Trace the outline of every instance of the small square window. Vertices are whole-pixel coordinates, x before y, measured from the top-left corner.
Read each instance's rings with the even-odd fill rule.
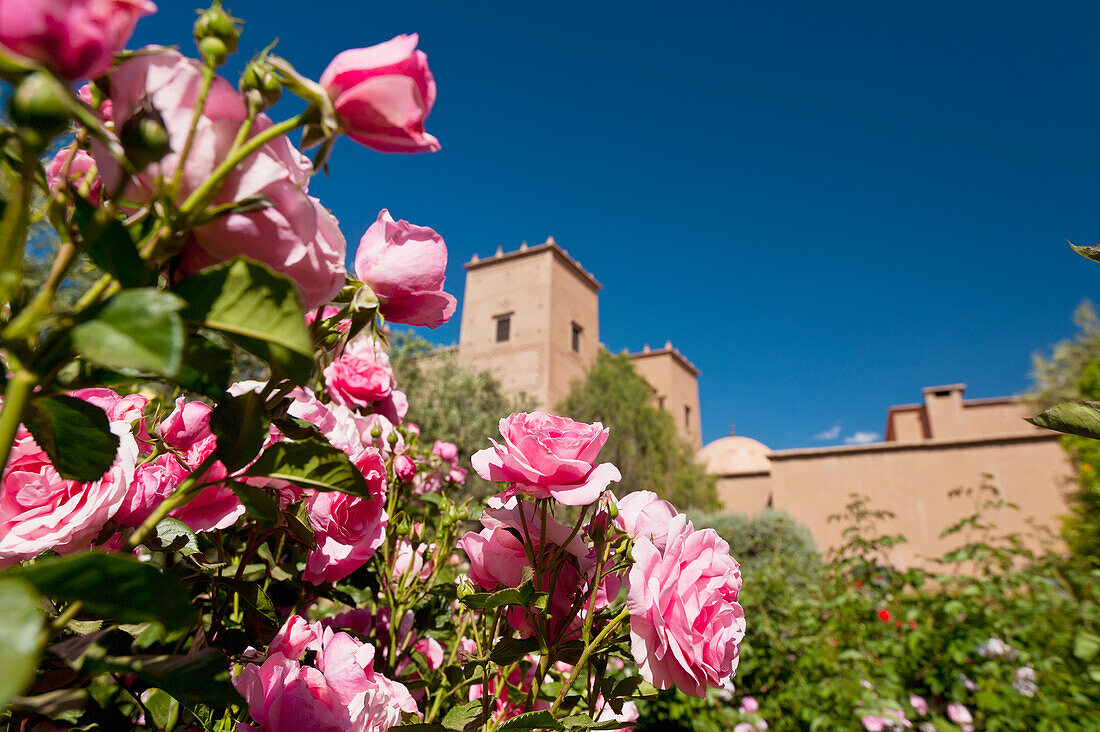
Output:
[[[507,314],[499,316],[495,317],[496,325],[496,342],[507,342],[510,338],[510,328],[511,314]]]
[[[579,353],[581,348],[581,337],[584,329],[576,323],[572,323],[571,328],[571,346],[573,351]]]
[[[658,408],[662,410],[666,409],[665,408],[665,397],[663,396],[659,396],[658,399]]]

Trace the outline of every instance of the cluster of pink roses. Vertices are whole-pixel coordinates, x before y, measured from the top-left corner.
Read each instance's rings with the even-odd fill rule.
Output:
[[[745,631],[744,613],[737,601],[742,582],[738,564],[730,557],[728,544],[711,529],[695,530],[688,518],[651,492],[631,492],[612,508],[614,530],[632,540],[632,563],[625,577],[600,571],[610,563],[598,561],[597,543],[606,542],[607,514],[601,510],[580,533],[554,520],[545,507],[525,498],[585,507],[603,499],[609,483],[621,479],[618,471],[611,463],[595,464],[609,433],[601,424],[583,424],[539,412],[510,416],[499,423],[503,442],[473,455],[473,466],[483,478],[509,484],[482,514],[483,530],[466,534],[458,544],[470,558],[469,580],[486,591],[519,586],[526,575],[537,578],[534,589],[549,592],[550,639],[573,634],[584,613],[594,613],[614,601],[625,578],[630,619],[632,652],[644,678],[662,690],[674,686],[691,695],[704,696],[707,686],[720,687],[736,672],[739,646]],[[513,606],[507,620],[521,635],[530,633],[530,612]],[[578,613],[570,611],[588,595],[593,599]],[[552,559],[558,563],[553,567],[539,565]]]

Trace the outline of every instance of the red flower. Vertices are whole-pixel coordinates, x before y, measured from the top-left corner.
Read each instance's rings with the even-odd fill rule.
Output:
[[[882,622],[886,623],[890,621],[892,616],[886,609],[882,609],[877,612],[879,618]]]
[[[911,629],[916,629],[917,627],[917,623],[915,620],[911,620],[907,623]]]

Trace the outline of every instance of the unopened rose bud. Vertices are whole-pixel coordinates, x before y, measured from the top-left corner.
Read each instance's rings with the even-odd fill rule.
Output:
[[[241,78],[240,88],[247,98],[257,100],[258,107],[262,110],[272,106],[281,98],[282,84],[274,73],[263,61],[254,59],[246,68]]]
[[[199,48],[200,53],[207,62],[216,66],[223,64],[228,56],[237,49],[239,33],[236,20],[223,9],[220,0],[206,10],[201,12],[194,26],[194,36]]]
[[[129,158],[137,170],[144,170],[147,166],[160,160],[171,151],[170,140],[166,127],[159,112],[146,104],[124,123],[119,132],[119,138]]]
[[[395,475],[402,481],[410,481],[416,476],[416,466],[413,460],[406,455],[402,454],[396,456],[393,461],[393,467]]]
[[[382,436],[382,427],[376,424],[370,429],[370,434],[372,438],[377,439]]]
[[[54,77],[45,72],[35,72],[26,76],[18,83],[10,101],[10,112],[12,120],[19,125],[39,133],[45,140],[66,130],[70,118],[65,101],[66,91]]]
[[[461,574],[454,579],[457,585],[457,598],[461,599],[475,593],[475,589],[469,577],[465,574]]]
[[[392,522],[393,531],[396,536],[400,538],[408,537],[411,534],[409,520],[406,514],[400,514],[396,521]]]
[[[387,436],[387,442],[391,447],[395,445],[399,440],[399,436],[395,430],[391,430]]]
[[[619,513],[616,500],[611,496],[609,491],[609,497],[607,503],[607,511],[609,518],[613,520],[618,517]]]

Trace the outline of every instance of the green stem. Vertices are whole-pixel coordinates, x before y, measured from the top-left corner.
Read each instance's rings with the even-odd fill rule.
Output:
[[[186,217],[192,214],[198,209],[204,207],[220,187],[227,175],[232,172],[237,165],[268,142],[308,123],[314,116],[314,108],[309,108],[301,114],[275,124],[252,137],[244,144],[230,154],[196,190],[192,192],[180,207],[180,214]]]
[[[37,383],[37,377],[15,360],[14,356],[9,354],[9,366],[14,370],[5,390],[3,406],[0,410],[0,470],[6,467],[14,441],[26,407]]]
[[[11,199],[7,201],[0,222],[0,305],[9,304],[18,294],[21,288],[23,256],[26,236],[30,220],[30,207],[33,194],[35,155],[23,145],[21,152],[23,158],[21,168],[20,183],[13,192]]]
[[[621,622],[629,617],[629,609],[624,607],[620,614],[613,618],[603,630],[593,639],[591,643],[587,644],[578,661],[574,666],[569,678],[563,685],[550,710],[551,715],[556,713],[564,700],[567,693],[575,681],[581,669],[586,663],[591,655],[600,645],[612,631],[616,629]]]
[[[195,133],[205,107],[205,103],[210,91],[215,74],[213,69],[209,65],[204,65],[202,71],[202,80],[198,96],[194,107],[189,129],[185,142],[178,159],[177,168],[171,184],[170,193],[173,200],[177,194],[185,167],[185,163],[193,144]]]

